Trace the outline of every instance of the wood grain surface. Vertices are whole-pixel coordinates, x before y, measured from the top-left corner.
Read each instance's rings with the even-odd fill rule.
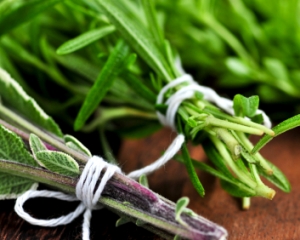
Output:
[[[260,198],[252,198],[250,211],[243,211],[240,207],[240,200],[232,197],[222,190],[217,179],[203,172],[198,172],[206,191],[205,197],[201,198],[193,188],[187,176],[184,166],[174,161],[167,163],[163,168],[149,176],[150,187],[155,191],[174,201],[183,196],[188,196],[191,200],[189,205],[194,211],[223,226],[229,231],[229,239],[300,239],[300,130],[296,129],[278,137],[271,142],[262,150],[262,154],[278,166],[288,177],[292,186],[292,193],[286,194],[277,189],[277,194],[272,201]],[[30,225],[18,217],[13,210],[14,200],[1,201],[0,208],[0,239],[10,240],[37,239],[81,239],[81,228],[82,218],[78,217],[74,222],[68,225],[54,228],[44,228]],[[119,154],[120,165],[125,172],[142,167],[156,159],[167,148],[174,136],[169,130],[165,129],[144,140],[128,140],[123,142]],[[140,228],[131,223],[117,228],[113,227],[118,217],[106,209],[98,211],[94,211],[91,224],[91,239],[161,239],[155,235]],[[25,209],[36,217],[45,218],[55,217],[67,213],[76,207],[76,203],[65,203],[59,200],[45,199],[34,199],[25,204]],[[190,147],[192,157],[202,161],[208,161],[201,147]]]

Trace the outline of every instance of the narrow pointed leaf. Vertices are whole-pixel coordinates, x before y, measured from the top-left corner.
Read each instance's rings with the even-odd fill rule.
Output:
[[[38,161],[36,157],[36,153],[40,152],[41,151],[47,150],[46,146],[43,143],[35,134],[30,134],[29,142],[30,148],[35,159],[40,166],[45,167],[42,163]]]
[[[229,182],[225,181],[221,179],[220,181],[221,183],[222,188],[226,191],[233,196],[238,197],[249,197],[257,195],[255,194],[257,193],[253,190],[249,188],[247,188],[248,190],[247,192],[246,188],[241,188],[238,186]]]
[[[123,69],[125,60],[129,54],[129,48],[123,41],[119,41],[110,56],[108,60],[105,64],[99,76],[94,84],[90,90],[76,118],[74,125],[74,130],[79,130],[84,124],[89,117],[97,107],[106,94],[109,89],[110,89],[112,85],[114,80]]]
[[[62,55],[71,53],[76,51],[87,46],[92,43],[111,33],[115,31],[115,27],[113,26],[104,26],[104,27],[93,29],[78,36],[70,40],[69,40],[60,46],[57,50],[57,54]]]
[[[63,175],[72,176],[78,176],[80,172],[79,171],[79,166],[78,164],[73,158],[66,154],[61,152],[49,151],[45,150],[47,151],[40,151],[36,153],[36,158],[49,170]]]
[[[275,135],[276,136],[277,136],[287,131],[297,127],[300,126],[300,114],[299,114],[284,121],[280,123],[272,129],[274,131]],[[257,143],[254,147],[251,152],[253,154],[257,152],[263,147],[270,141],[274,138],[269,135],[264,135]]]
[[[266,160],[265,160],[270,166],[273,171],[273,174],[271,175],[267,174],[265,170],[259,167],[258,168],[259,173],[264,177],[271,182],[280,189],[285,192],[289,193],[291,190],[291,186],[288,180],[284,174],[274,165],[270,162]]]

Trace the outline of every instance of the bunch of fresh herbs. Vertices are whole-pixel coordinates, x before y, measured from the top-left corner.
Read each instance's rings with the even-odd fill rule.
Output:
[[[160,10],[157,15],[153,1],[106,1],[102,0],[92,1],[85,0],[79,1],[2,1],[0,5],[0,47],[0,66],[10,73],[15,80],[48,112],[67,126],[74,126],[75,130],[90,133],[99,133],[107,160],[115,162],[103,131],[117,132],[121,137],[145,137],[160,128],[155,111],[165,113],[167,105],[156,105],[156,97],[163,86],[181,75],[175,63],[178,53],[164,36],[164,16],[172,18],[173,14],[169,12],[171,4],[159,2]],[[190,158],[185,142],[180,153],[175,159],[184,164],[194,186],[200,196],[204,196],[205,192],[196,172],[197,167],[219,178],[224,189],[231,194],[243,198],[245,208],[249,207],[249,197],[258,196],[272,199],[276,192],[261,181],[261,175],[286,193],[290,191],[289,182],[281,171],[257,152],[270,140],[283,132],[299,125],[299,116],[288,119],[271,130],[261,125],[262,116],[256,114],[260,98],[256,96],[247,98],[239,94],[234,97],[234,106],[235,116],[231,116],[212,104],[204,100],[202,93],[196,93],[194,97],[183,102],[178,111],[176,119],[177,131],[195,144],[202,144],[214,167]],[[82,146],[71,137],[65,139],[66,147],[61,140],[44,133],[4,106],[10,106],[24,116],[30,111],[15,99],[3,81],[0,92],[5,104],[0,107],[0,118],[17,125],[18,129],[11,128],[30,143],[29,133],[35,134],[44,142],[61,151],[60,156],[52,156],[37,139],[37,149],[30,145],[35,158],[47,168],[46,160],[65,159],[62,165],[75,167],[74,158],[82,164],[87,158],[72,150],[75,146],[82,153]],[[244,53],[244,48],[238,48],[238,57],[225,60],[232,74],[238,74],[237,70],[244,74],[248,68],[258,69],[251,57]],[[207,53],[205,49],[189,49],[188,44],[184,52],[181,46],[172,41],[179,50],[184,66],[190,64],[188,54],[194,53],[190,60]],[[197,24],[195,9],[187,4],[182,10],[187,18],[181,18],[183,25],[187,20],[187,28],[180,27],[177,31],[196,31],[196,25],[191,29],[190,17]],[[205,12],[201,17],[202,24],[211,24],[223,30],[212,15]],[[248,138],[249,134],[264,136],[254,148]],[[218,34],[208,32],[215,39],[222,37],[233,37],[225,31]],[[199,1],[202,11],[209,11],[213,5]],[[184,85],[179,85],[176,89],[170,90],[164,95],[166,99]],[[30,119],[50,132],[54,130],[42,125],[37,119]],[[200,59],[193,63],[203,68]],[[64,137],[60,131],[54,133],[60,137]],[[3,168],[11,165],[4,161]],[[286,89],[292,89],[288,87],[281,89],[290,95]],[[14,157],[7,156],[6,161]],[[289,82],[283,81],[286,87]],[[167,27],[166,33],[171,34]],[[71,191],[62,187],[62,190]],[[71,158],[63,154],[69,154]]]
[[[237,91],[248,95],[254,93],[258,94],[267,107],[276,106],[276,111],[268,110],[273,119],[280,120],[299,112],[300,85],[299,56],[300,47],[299,43],[300,37],[298,30],[300,26],[300,2],[296,0],[286,2],[267,0],[257,0],[253,1],[245,0],[236,0],[220,1],[216,0],[204,1],[177,1],[171,2],[157,0],[157,6],[164,22],[164,27],[167,37],[180,53],[185,66],[192,70],[199,81],[219,87],[220,92],[225,89],[232,94]],[[293,106],[288,105],[290,101],[295,102]]]

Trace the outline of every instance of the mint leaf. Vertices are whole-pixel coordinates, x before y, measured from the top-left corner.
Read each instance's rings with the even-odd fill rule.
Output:
[[[11,77],[6,71],[0,68],[0,96],[10,104],[13,108],[33,122],[46,130],[58,136],[63,136],[63,135],[59,127],[50,116],[47,115],[40,107],[33,98],[27,95],[27,94],[19,84],[13,79]]]

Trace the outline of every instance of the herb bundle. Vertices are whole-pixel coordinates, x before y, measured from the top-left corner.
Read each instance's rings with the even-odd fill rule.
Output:
[[[162,16],[156,13],[154,2],[145,0],[139,1],[100,0],[94,1],[56,1],[20,1],[16,3],[4,0],[0,5],[0,12],[4,13],[0,18],[0,43],[1,49],[0,66],[8,71],[29,94],[34,97],[45,110],[69,126],[74,126],[75,130],[85,132],[100,132],[106,160],[115,161],[105,137],[104,131],[115,131],[123,137],[145,137],[160,128],[155,111],[165,114],[167,110],[167,104],[156,104],[156,97],[164,86],[181,76],[176,60],[179,54],[164,37]],[[203,94],[197,92],[194,96],[181,104],[176,114],[176,130],[184,135],[186,140],[202,145],[214,167],[190,158],[186,143],[183,144],[182,152],[176,156],[176,160],[184,164],[194,186],[200,196],[204,196],[205,191],[196,173],[196,168],[202,169],[219,178],[224,189],[232,195],[244,198],[244,208],[249,208],[249,197],[258,196],[272,199],[276,192],[261,181],[261,175],[286,193],[290,191],[289,182],[281,171],[257,152],[270,140],[283,132],[299,125],[299,116],[286,120],[271,130],[261,124],[263,119],[257,112],[259,101],[257,96],[247,98],[239,94],[234,97],[233,105],[235,116],[231,116],[203,98]],[[63,152],[57,156],[41,155],[49,150],[31,147],[35,157],[47,168],[46,160],[63,159],[62,168],[71,168],[75,175],[80,172],[74,160],[85,162],[86,158],[72,148],[89,155],[88,150],[70,136],[65,138],[67,147],[54,137],[41,131],[1,105],[0,116],[7,122],[15,122],[19,128],[11,128],[30,143],[29,133],[35,133],[42,141]],[[6,82],[2,82],[0,89],[0,96],[4,99],[4,103],[12,106],[28,117],[29,109],[13,98],[13,87],[8,91]],[[30,114],[34,123],[63,138],[62,134],[49,120],[45,126],[35,118],[35,114]],[[265,135],[255,147],[247,137],[251,135]],[[164,96],[165,101],[186,84],[182,84],[168,91]],[[228,59],[228,66],[245,67],[238,59]],[[205,23],[211,23],[212,16],[204,14]],[[70,189],[60,185],[60,189],[70,192]],[[182,206],[187,206],[187,199],[181,201]],[[195,13],[187,13],[186,16],[195,17]],[[20,12],[24,13],[21,18],[16,18]],[[183,54],[183,66],[187,57]],[[4,161],[3,167],[11,165]],[[56,89],[55,94],[47,89]],[[3,122],[4,128],[10,126]],[[57,98],[57,92],[63,93]],[[26,189],[32,186],[29,182]],[[72,157],[65,156],[66,152]]]
[[[166,35],[179,52],[186,66],[192,70],[199,80],[209,84],[208,79],[215,79],[214,86],[219,86],[221,91],[233,89],[232,93],[238,89],[239,93],[252,94],[258,94],[267,107],[276,106],[276,112],[268,109],[273,119],[280,120],[299,112],[298,106],[299,102],[299,36],[298,32],[299,26],[299,0],[286,2],[258,0],[254,1],[242,0],[231,0],[227,1],[177,1],[171,4],[167,1],[156,1],[160,13],[165,15],[164,22]],[[298,103],[292,106],[288,106],[290,101]]]

